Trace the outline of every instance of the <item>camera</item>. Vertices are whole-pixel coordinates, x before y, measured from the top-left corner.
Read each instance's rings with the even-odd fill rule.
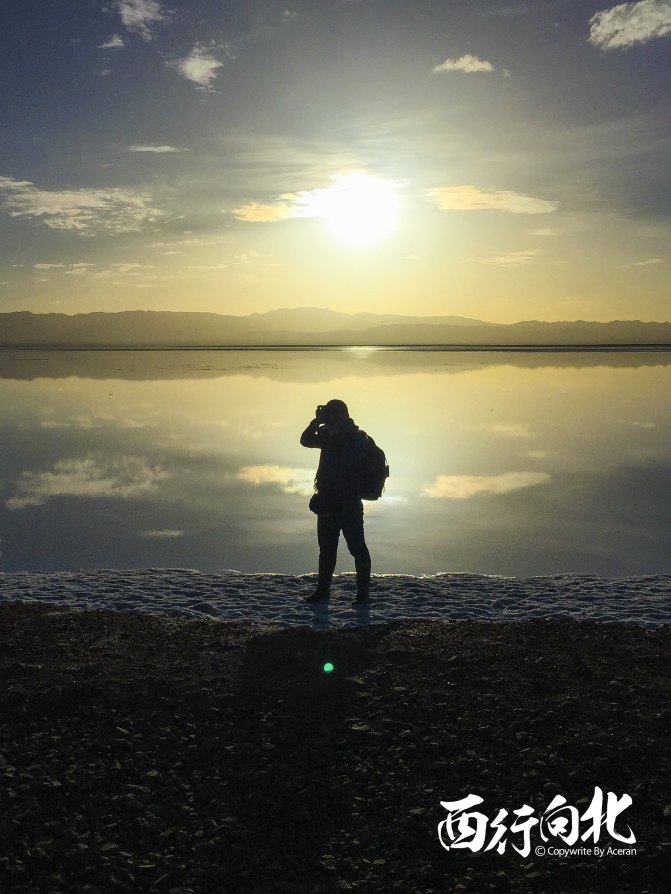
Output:
[[[318,422],[322,423],[326,421],[326,409],[324,405],[318,405],[315,412],[315,418]]]

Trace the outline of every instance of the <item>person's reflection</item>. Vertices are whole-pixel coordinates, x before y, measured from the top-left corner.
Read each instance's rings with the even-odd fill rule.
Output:
[[[315,591],[306,597],[305,602],[313,603],[328,599],[336,563],[338,543],[341,530],[355,562],[357,592],[354,605],[368,603],[371,571],[371,559],[364,535],[363,505],[359,492],[359,486],[354,468],[366,449],[368,437],[351,419],[346,404],[341,400],[333,399],[323,406],[318,406],[314,418],[302,433],[300,440],[302,446],[321,450],[315,482],[315,493],[310,501],[310,509],[317,514],[317,532],[319,549],[318,582]]]

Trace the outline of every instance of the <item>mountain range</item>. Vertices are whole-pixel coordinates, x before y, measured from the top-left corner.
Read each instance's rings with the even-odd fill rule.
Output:
[[[159,347],[386,345],[522,346],[671,345],[671,322],[613,321],[609,322],[579,321],[546,322],[533,320],[509,324],[499,324],[456,316],[419,316],[392,314],[358,313],[351,314],[315,307],[279,309],[267,312],[238,316],[199,312],[146,311],[100,312],[73,315],[18,312],[0,314],[0,347],[80,347],[84,348]]]

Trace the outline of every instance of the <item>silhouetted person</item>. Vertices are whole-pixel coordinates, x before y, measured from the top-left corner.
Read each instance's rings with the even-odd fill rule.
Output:
[[[300,442],[302,446],[321,450],[315,482],[315,493],[310,502],[310,507],[317,515],[317,531],[319,550],[318,582],[316,590],[305,599],[310,603],[328,599],[337,556],[338,543],[341,530],[355,562],[357,589],[355,605],[368,602],[371,570],[371,558],[364,538],[363,504],[360,497],[355,466],[366,446],[367,435],[357,427],[350,417],[346,403],[335,399],[318,408],[314,418],[301,435]]]

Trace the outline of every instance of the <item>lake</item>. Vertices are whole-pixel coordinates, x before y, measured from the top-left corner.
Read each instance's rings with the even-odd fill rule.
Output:
[[[620,576],[670,573],[671,471],[671,353],[660,351],[507,351],[389,350],[358,348],[334,350],[1,351],[0,356],[0,568],[5,571],[146,568],[192,568],[209,572],[229,569],[297,574],[316,569],[315,518],[307,507],[319,451],[301,448],[298,438],[319,404],[335,397],[345,400],[355,421],[384,448],[392,471],[382,500],[366,504],[366,529],[375,573],[419,574],[450,571],[519,576],[568,573]],[[338,571],[352,570],[352,560],[341,541]]]

